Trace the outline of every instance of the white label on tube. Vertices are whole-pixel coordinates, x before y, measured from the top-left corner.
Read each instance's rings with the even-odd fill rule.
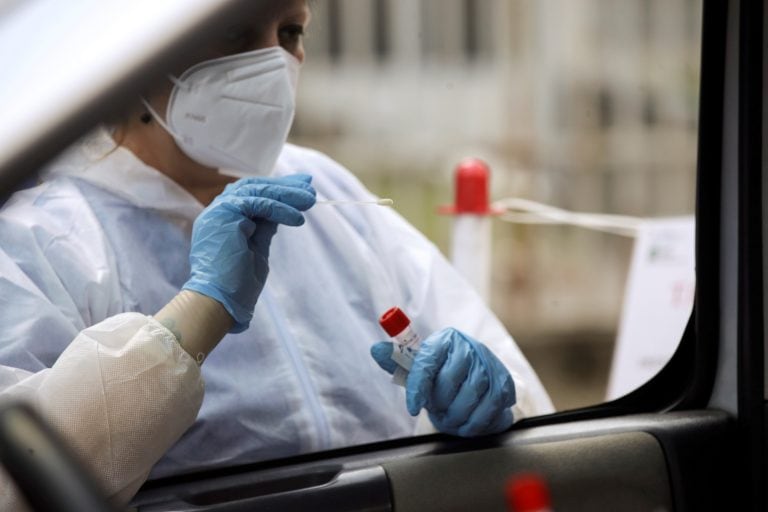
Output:
[[[394,344],[393,351],[391,357],[391,359],[404,369],[409,371],[411,368],[415,354],[414,352],[407,348],[402,345]]]
[[[398,364],[398,367],[393,375],[393,382],[398,385],[404,386],[408,373],[412,366],[414,358],[420,347],[421,340],[418,334],[409,326],[398,334],[392,337],[395,341],[392,354],[391,359]]]
[[[398,366],[392,376],[392,382],[399,386],[405,387],[406,382],[409,372],[403,368]]]
[[[421,340],[418,334],[409,326],[405,328],[405,329],[392,338],[396,341],[396,343],[402,347],[407,347],[410,351],[415,352],[419,350],[420,346]]]
[[[391,358],[394,361],[401,367],[409,371],[412,365],[416,353],[420,347],[421,340],[418,334],[409,326],[393,337],[395,342]]]

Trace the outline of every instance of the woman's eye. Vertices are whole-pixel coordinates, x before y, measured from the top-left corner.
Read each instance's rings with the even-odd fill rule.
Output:
[[[293,24],[280,28],[279,33],[281,44],[294,44],[298,43],[301,39],[305,32],[304,27],[299,24]]]

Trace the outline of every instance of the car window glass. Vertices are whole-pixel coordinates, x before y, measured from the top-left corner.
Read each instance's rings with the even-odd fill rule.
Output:
[[[351,177],[316,152],[275,143],[279,173],[315,172],[315,185],[331,200],[366,196],[356,177],[425,235],[465,275],[466,283],[432,257],[431,247],[395,217],[350,210],[312,207],[302,228],[281,227],[270,248],[269,277],[253,312],[250,330],[229,335],[205,360],[206,395],[196,422],[155,466],[151,478],[240,465],[429,432],[425,413],[417,421],[408,414],[403,393],[371,359],[371,346],[387,337],[375,322],[394,296],[421,308],[422,336],[463,319],[467,333],[501,353],[507,335],[466,288],[475,286],[539,375],[558,411],[599,403],[627,393],[652,377],[673,353],[691,309],[693,294],[693,223],[700,44],[701,0],[313,0],[313,21],[303,38],[303,1],[270,0],[272,17],[256,17],[299,50],[302,37],[306,46],[290,142],[321,151],[350,169]],[[0,343],[4,348],[2,364],[34,372],[50,367],[79,330],[126,311],[155,315],[188,281],[191,222],[229,180],[207,168],[224,166],[182,157],[183,135],[168,136],[160,125],[171,90],[185,85],[172,73],[60,157],[2,207],[3,294],[15,303]],[[473,171],[490,170],[489,203],[481,205],[482,215],[457,216],[453,174],[461,162]],[[549,412],[549,402],[513,349],[500,355],[512,368],[519,387],[517,411]],[[189,176],[180,169],[211,185],[207,200],[184,188]],[[276,104],[246,98],[262,115]],[[398,260],[404,239],[419,250]],[[299,7],[297,16],[279,17],[285,8]],[[284,55],[273,51],[249,54],[250,58]],[[506,404],[499,418],[512,421]],[[213,92],[216,99],[244,99]],[[452,235],[463,225],[463,240]]]
[[[453,175],[456,164],[468,157],[482,158],[491,168],[490,196],[493,200],[526,199],[508,219],[498,216],[492,221],[492,264],[489,303],[537,370],[558,409],[569,409],[622,396],[654,375],[674,351],[690,311],[693,295],[693,233],[701,11],[701,0],[353,0],[315,1],[291,141],[321,149],[348,167],[377,195],[394,198],[395,208],[450,256],[453,218],[437,214],[438,206],[454,203]]]

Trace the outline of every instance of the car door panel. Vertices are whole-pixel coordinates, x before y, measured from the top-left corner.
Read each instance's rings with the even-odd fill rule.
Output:
[[[436,435],[424,442],[368,452],[357,449],[335,452],[314,462],[300,462],[268,468],[242,468],[242,473],[151,483],[134,501],[141,511],[241,511],[252,510],[417,511],[504,510],[503,485],[514,474],[533,471],[543,475],[550,488],[556,510],[620,510],[624,511],[671,510],[704,510],[723,501],[729,487],[726,470],[733,425],[729,415],[714,410],[662,414],[645,414],[516,429],[506,434],[468,441]]]

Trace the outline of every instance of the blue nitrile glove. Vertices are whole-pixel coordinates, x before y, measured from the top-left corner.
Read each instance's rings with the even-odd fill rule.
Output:
[[[423,407],[428,411],[431,422],[440,432],[467,437],[496,433],[508,429],[513,423],[512,406],[517,402],[514,381],[505,366],[486,346],[455,329],[449,328],[435,333],[422,342],[406,381],[406,400],[409,413],[415,417]],[[394,345],[389,342],[378,342],[371,347],[371,354],[381,368],[392,374],[397,366],[390,358]]]
[[[302,212],[314,205],[316,195],[309,175],[298,174],[279,178],[244,178],[227,186],[199,216],[194,222],[190,255],[191,275],[183,289],[192,290],[212,298],[222,304],[235,321],[230,332],[241,332],[248,328],[258,296],[262,291],[268,272],[268,260],[270,243],[279,223],[296,227],[304,223]]]

